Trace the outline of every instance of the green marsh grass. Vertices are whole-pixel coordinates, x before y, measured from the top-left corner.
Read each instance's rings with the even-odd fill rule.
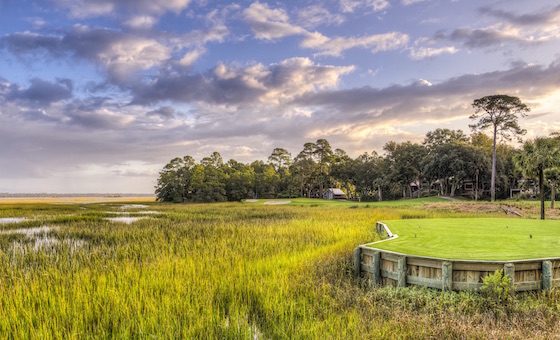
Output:
[[[492,309],[476,294],[442,293],[426,290],[385,288],[373,290],[352,275],[352,251],[356,246],[376,239],[374,223],[382,219],[398,219],[409,214],[424,214],[428,217],[465,217],[453,212],[425,212],[420,201],[415,205],[389,205],[349,208],[356,203],[350,202],[346,205],[322,206],[284,206],[232,203],[205,205],[154,204],[145,209],[161,212],[129,225],[107,221],[108,211],[122,211],[117,207],[98,204],[67,206],[38,205],[24,208],[26,217],[35,218],[32,225],[56,226],[40,236],[55,238],[61,242],[34,249],[32,237],[15,234],[0,234],[0,333],[10,338],[267,338],[362,338],[517,337],[554,335],[559,331],[560,300],[557,296],[525,295],[516,298],[510,305]],[[0,230],[21,228],[22,224],[0,226]],[[5,210],[18,211],[16,205]]]

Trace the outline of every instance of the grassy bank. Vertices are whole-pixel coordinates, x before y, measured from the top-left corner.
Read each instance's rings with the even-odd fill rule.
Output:
[[[372,291],[363,281],[352,278],[352,250],[356,246],[376,239],[373,226],[375,221],[421,215],[428,217],[465,217],[462,213],[426,210],[423,203],[407,206],[283,206],[236,203],[205,205],[176,205],[150,203],[144,207],[113,204],[63,205],[0,205],[0,217],[28,217],[24,222],[0,225],[0,333],[19,338],[145,338],[353,338],[498,337],[552,336],[558,333],[560,300],[555,296],[522,295],[504,305],[493,305],[476,294],[441,294],[425,290],[385,288]],[[110,222],[107,218],[116,216],[145,217],[131,224]],[[40,230],[30,234],[19,232],[20,228]]]

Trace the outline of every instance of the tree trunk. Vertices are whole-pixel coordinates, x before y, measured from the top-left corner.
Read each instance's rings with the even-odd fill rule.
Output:
[[[545,208],[544,189],[544,175],[543,166],[544,165],[540,164],[538,165],[539,185],[540,194],[541,208],[541,220],[545,220]]]
[[[302,172],[301,181],[301,197],[304,197],[304,177]]]
[[[493,147],[492,165],[491,184],[491,201],[494,202],[495,200],[495,188],[496,168],[496,150],[497,126],[495,122],[494,124]]]
[[[554,209],[555,197],[556,193],[555,184],[551,184],[551,209]]]
[[[382,190],[381,186],[378,186],[378,201],[381,202],[382,200]]]
[[[479,179],[479,170],[477,167],[476,172],[476,180],[475,197],[475,201],[479,200],[478,199],[478,195]]]
[[[321,176],[319,187],[319,198],[322,199],[323,197],[323,182],[322,173]]]
[[[456,186],[457,188],[456,182],[453,182],[451,186],[450,197],[454,197],[455,196]]]

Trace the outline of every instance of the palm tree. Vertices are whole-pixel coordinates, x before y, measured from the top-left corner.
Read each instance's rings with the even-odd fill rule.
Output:
[[[556,194],[556,188],[560,182],[560,169],[556,167],[552,168],[544,171],[544,174],[551,188],[551,209],[554,209],[555,198]]]
[[[544,199],[544,173],[546,169],[560,164],[560,140],[556,138],[537,137],[533,140],[524,143],[522,152],[517,158],[517,165],[523,171],[524,176],[533,178],[538,176],[541,206],[541,219],[545,220]]]

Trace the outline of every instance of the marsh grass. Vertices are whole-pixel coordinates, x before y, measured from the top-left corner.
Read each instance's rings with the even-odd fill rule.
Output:
[[[356,246],[376,239],[374,222],[381,219],[398,219],[411,214],[426,214],[430,217],[465,217],[453,212],[425,212],[422,206],[387,206],[353,209],[347,206],[273,206],[228,203],[211,205],[184,205],[154,204],[145,209],[159,212],[129,225],[105,220],[111,211],[123,211],[115,205],[64,206],[40,205],[32,207],[0,207],[0,216],[13,217],[15,212],[34,221],[13,225],[1,225],[0,230],[57,225],[41,235],[59,239],[48,247],[33,248],[32,240],[26,235],[17,233],[0,234],[0,333],[12,338],[325,338],[525,337],[533,335],[544,337],[557,334],[560,314],[558,294],[542,295],[521,295],[506,306],[489,307],[478,294],[441,293],[428,290],[383,288],[371,289],[364,280],[355,279],[352,274],[352,250]]]

